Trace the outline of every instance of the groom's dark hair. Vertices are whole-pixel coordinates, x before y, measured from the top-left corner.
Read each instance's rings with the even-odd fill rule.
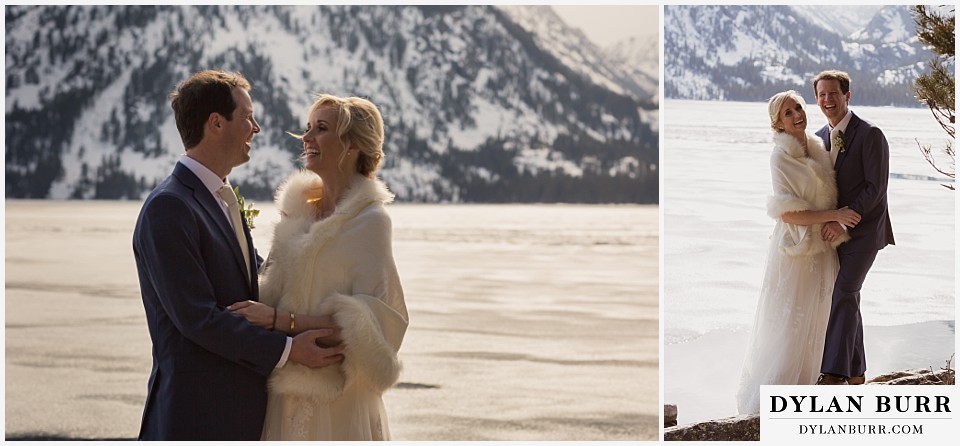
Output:
[[[836,80],[840,82],[841,93],[845,94],[849,92],[851,79],[847,72],[836,70],[826,70],[821,72],[814,78],[813,83],[814,92],[816,97],[817,89],[816,91],[817,85],[820,80]]]
[[[189,150],[199,144],[203,137],[204,126],[211,113],[217,113],[225,117],[228,121],[232,120],[232,114],[237,105],[233,98],[233,87],[239,87],[249,91],[251,86],[241,73],[209,70],[196,73],[186,80],[180,83],[170,95],[171,105],[174,111],[176,124],[185,148]]]

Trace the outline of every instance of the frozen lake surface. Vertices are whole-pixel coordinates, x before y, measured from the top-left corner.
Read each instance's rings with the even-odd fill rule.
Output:
[[[391,429],[396,440],[654,440],[658,438],[659,391],[658,370],[658,208],[654,206],[502,205],[396,205],[387,207],[393,219],[395,254],[412,321],[399,356],[405,362],[400,386],[384,395]],[[150,346],[131,248],[131,236],[140,202],[6,201],[5,243],[6,436],[17,437],[40,434],[76,438],[133,438],[137,435],[150,367]],[[268,253],[276,212],[271,204],[257,203],[262,212],[253,236],[260,253]]]
[[[766,103],[711,102],[670,100],[665,102],[661,168],[663,178],[664,262],[664,403],[679,405],[679,424],[734,415],[736,383],[759,293],[768,242],[774,223],[765,213],[766,198],[772,191],[768,160],[772,147]],[[877,124],[885,132],[891,151],[888,199],[896,244],[881,251],[861,291],[869,376],[898,369],[944,365],[955,349],[955,193],[939,185],[950,181],[933,170],[920,153],[915,140],[941,148],[947,138],[926,109],[850,106],[860,116]],[[816,104],[807,104],[808,132],[818,130],[826,123]]]

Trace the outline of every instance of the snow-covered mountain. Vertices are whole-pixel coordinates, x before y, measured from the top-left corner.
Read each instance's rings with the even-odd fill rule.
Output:
[[[643,82],[641,86],[645,91],[659,91],[659,72],[660,68],[658,35],[641,37],[631,37],[604,48],[604,52],[608,60],[628,71],[628,76]],[[659,95],[654,99],[659,100]]]
[[[846,6],[851,23],[863,23],[860,15],[872,12],[872,17],[861,27],[849,33],[849,27],[836,28],[821,16],[813,16],[808,9],[795,9],[789,6],[666,6],[664,10],[664,95],[670,98],[764,101],[777,91],[794,88],[812,99],[811,79],[820,71],[833,68],[848,71],[853,79],[854,101],[859,104],[917,106],[910,89],[914,79],[925,70],[925,62],[933,56],[917,39],[908,6],[892,5],[879,8]],[[831,11],[828,7],[816,7],[819,12]]]
[[[492,6],[10,6],[6,7],[6,197],[140,198],[168,173],[183,150],[166,97],[177,83],[201,68],[241,71],[253,84],[252,96],[263,131],[254,139],[252,160],[230,175],[247,196],[263,199],[294,169],[301,146],[284,132],[300,130],[314,92],[365,96],[380,106],[387,126],[386,157],[381,176],[403,201],[479,201],[656,202],[658,147],[657,143],[655,89],[643,91],[642,82],[587,49],[566,47],[575,41],[546,43],[514,14]]]
[[[825,29],[831,29],[844,36],[849,36],[866,25],[882,7],[881,5],[865,5],[854,7],[847,5],[793,5],[793,9],[798,13],[803,14],[815,24]]]
[[[623,43],[622,53],[610,53],[597,46],[578,29],[570,27],[555,13],[551,6],[515,6],[503,5],[499,7],[508,14],[513,21],[533,33],[536,43],[566,65],[595,82],[616,92],[633,96],[642,101],[655,103],[659,100],[658,89],[658,75],[659,71],[656,40],[633,41],[629,43]],[[641,60],[638,56],[646,56],[651,49],[654,53],[656,66],[651,67],[647,60]],[[632,45],[637,47],[628,49],[626,45]],[[640,48],[641,44],[652,45]]]

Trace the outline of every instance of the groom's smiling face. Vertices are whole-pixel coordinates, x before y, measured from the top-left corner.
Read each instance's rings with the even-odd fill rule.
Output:
[[[842,93],[840,81],[833,79],[822,79],[816,84],[817,103],[821,110],[832,126],[834,126],[840,122],[846,114],[848,109],[847,106],[851,95],[849,91]]]

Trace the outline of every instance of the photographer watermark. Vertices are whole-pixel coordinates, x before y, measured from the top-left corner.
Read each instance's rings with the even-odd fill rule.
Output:
[[[761,442],[802,441],[849,439],[877,441],[922,441],[951,439],[956,430],[957,392],[955,386],[928,386],[859,385],[855,386],[761,386]]]

